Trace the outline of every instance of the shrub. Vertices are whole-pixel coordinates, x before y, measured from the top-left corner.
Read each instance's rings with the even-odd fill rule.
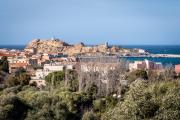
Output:
[[[65,86],[64,85],[64,83],[63,81],[63,85],[62,85],[62,81],[66,80],[65,79],[65,75],[64,71],[57,71],[59,72],[54,72],[47,75],[45,78],[46,83],[52,86],[56,86],[60,85]]]
[[[7,59],[8,58],[3,56],[0,61],[0,70],[4,71],[5,72],[9,73],[9,63]]]
[[[5,84],[9,87],[20,85],[22,86],[27,85],[28,85],[30,80],[30,76],[25,73],[20,73],[18,74],[14,75],[16,76],[10,75],[6,81],[5,80]]]
[[[106,107],[106,100],[101,98],[100,99],[94,100],[93,103],[93,108],[96,112],[100,112],[100,113],[105,111]]]
[[[28,109],[29,109],[31,108],[27,105],[21,100],[17,97],[13,95],[4,95],[0,97],[1,98],[0,101],[0,119],[3,120],[11,120],[15,119],[20,120],[25,119]]]
[[[120,101],[115,107],[115,108],[110,109],[106,112],[102,118],[103,120],[114,119],[116,120],[121,119],[149,119],[154,120],[158,119],[165,120],[176,120],[180,119],[180,114],[179,116],[180,110],[180,86],[180,81],[160,81],[152,83],[148,83],[141,81],[136,81],[132,83],[131,83],[129,91],[125,94],[124,101]]]
[[[82,120],[99,120],[97,116],[91,111],[89,112],[84,113],[83,118],[82,116]]]
[[[137,70],[130,72],[128,76],[127,75],[127,79],[131,82],[132,82],[137,79],[140,78],[147,80],[148,79],[148,75],[146,71],[142,70]]]

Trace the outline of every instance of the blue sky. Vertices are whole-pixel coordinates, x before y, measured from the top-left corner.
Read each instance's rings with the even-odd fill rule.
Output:
[[[62,39],[67,42],[72,43],[84,42],[87,44],[98,44],[103,43],[107,41],[111,44],[128,45],[146,44],[149,45],[156,44],[175,45],[180,44],[180,0],[0,0],[0,45],[7,44],[15,45],[22,44],[26,44],[33,39],[38,38],[50,38],[53,36]]]

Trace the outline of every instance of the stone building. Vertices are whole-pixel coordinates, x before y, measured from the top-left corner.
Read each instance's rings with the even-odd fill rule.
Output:
[[[119,56],[79,56],[78,58],[77,56],[77,61],[83,63],[93,62],[106,63],[116,63],[120,61],[121,60],[117,57]]]

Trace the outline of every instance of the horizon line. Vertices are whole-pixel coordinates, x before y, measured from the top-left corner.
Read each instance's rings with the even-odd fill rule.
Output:
[[[163,46],[180,46],[180,44],[109,44],[108,42],[109,46],[118,46],[116,45],[121,46],[160,46],[158,45]],[[27,44],[1,44],[0,46],[25,46],[29,44]],[[89,46],[94,45],[102,45],[100,44],[84,44],[88,46],[91,45]],[[75,44],[71,44],[69,45],[73,45]],[[78,44],[78,43],[77,42],[77,44]]]

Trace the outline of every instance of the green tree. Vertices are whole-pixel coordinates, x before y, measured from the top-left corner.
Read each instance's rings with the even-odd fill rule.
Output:
[[[84,114],[82,118],[82,120],[99,120],[99,118],[95,115],[96,114],[91,111],[89,113],[89,111],[85,113]]]
[[[7,59],[8,58],[4,56],[1,58],[0,65],[0,69],[5,72],[9,73],[9,63]]]
[[[65,75],[64,71],[58,71],[56,72],[55,72],[48,74],[45,78],[46,83],[51,86],[60,86],[58,85],[64,86]]]
[[[76,92],[74,91],[78,91],[79,85],[78,77],[78,73],[74,70],[66,70],[65,73],[65,84],[69,89],[70,90]]]
[[[106,107],[106,100],[101,98],[99,99],[97,99],[93,101],[93,107],[94,111],[99,112],[100,112],[100,113],[105,111]]]
[[[30,109],[30,107],[17,97],[12,95],[4,95],[0,97],[0,119],[3,120],[24,120],[26,116],[28,109]]]
[[[18,85],[25,86],[23,85],[28,85],[30,80],[30,76],[24,72],[20,73],[19,73],[14,76],[15,75],[10,75],[5,82],[5,84],[9,87],[15,86]]]
[[[17,78],[13,76],[9,76],[5,82],[5,86],[6,84],[9,88],[10,87],[14,86],[19,85],[19,82]]]
[[[127,75],[127,79],[131,82],[132,82],[137,79],[140,78],[147,80],[148,79],[148,75],[146,71],[142,70],[137,70],[130,72],[128,76]]]
[[[88,87],[87,85],[87,90],[86,91],[87,95],[91,96],[94,100],[97,96],[98,90],[97,84],[96,86],[93,82],[92,85],[91,83]]]
[[[180,81],[160,81],[147,83],[146,81],[138,80],[137,80],[132,83],[131,83],[129,91],[126,94],[123,101],[120,101],[114,108],[110,109],[106,112],[102,118],[104,120],[112,119],[116,120],[123,119],[137,120],[141,119],[162,120],[179,120],[180,118],[180,86]]]

